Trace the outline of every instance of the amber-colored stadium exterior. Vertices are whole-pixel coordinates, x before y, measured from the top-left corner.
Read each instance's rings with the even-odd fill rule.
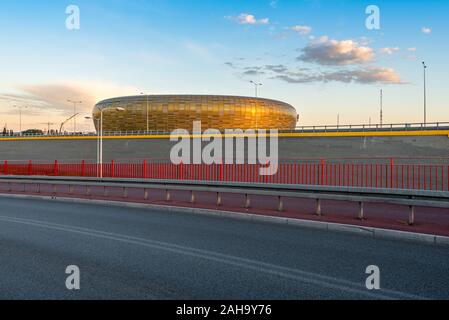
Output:
[[[147,111],[148,113],[148,130],[170,132],[177,129],[184,129],[192,131],[193,121],[201,121],[203,129],[215,128],[222,131],[226,129],[272,129],[287,130],[295,128],[298,117],[296,111],[291,105],[275,100],[248,97],[226,96],[192,95],[142,95],[138,96],[121,97],[105,100],[98,103],[93,110],[94,123],[97,129],[101,110],[103,110],[103,131],[147,131]]]

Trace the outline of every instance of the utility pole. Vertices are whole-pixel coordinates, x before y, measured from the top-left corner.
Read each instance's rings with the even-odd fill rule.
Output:
[[[29,107],[25,106],[21,106],[15,105],[12,107],[18,108],[19,110],[19,134],[22,135],[22,108],[26,108],[26,109]]]
[[[68,98],[67,102],[72,103],[74,108],[73,115],[74,115],[73,120],[74,120],[73,124],[74,124],[73,128],[73,132],[76,133],[76,122],[77,108],[77,104],[81,104],[83,102],[81,101],[76,101],[69,99]]]
[[[383,122],[383,91],[381,88],[380,93],[380,125],[382,128]]]
[[[47,135],[51,134],[50,133],[50,126],[55,124],[56,123],[49,122],[45,123],[42,123],[47,125]]]

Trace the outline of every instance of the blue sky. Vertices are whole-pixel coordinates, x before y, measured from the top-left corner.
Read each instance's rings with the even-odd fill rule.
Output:
[[[0,117],[9,128],[18,129],[18,112],[12,105],[27,105],[22,121],[26,127],[46,128],[45,122],[59,123],[73,112],[67,98],[83,100],[82,113],[87,115],[98,100],[114,96],[145,92],[153,94],[179,93],[253,95],[254,91],[249,80],[263,82],[259,96],[287,101],[299,111],[302,125],[335,124],[338,112],[342,123],[359,123],[378,122],[379,89],[384,89],[385,122],[420,122],[422,118],[422,59],[428,64],[429,121],[449,121],[447,84],[449,47],[448,1],[424,1],[276,0],[239,1],[229,0],[194,1],[180,0],[107,0],[39,1],[7,0],[0,2]],[[365,26],[365,8],[372,3],[380,8],[380,30],[368,30]],[[80,30],[69,30],[65,27],[66,9],[70,4],[80,7]],[[91,123],[79,119],[82,130],[92,130]]]

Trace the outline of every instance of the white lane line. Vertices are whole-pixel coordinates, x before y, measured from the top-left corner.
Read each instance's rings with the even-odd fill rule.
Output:
[[[111,240],[148,247],[155,249],[207,260],[265,273],[323,287],[355,293],[372,298],[379,299],[425,299],[425,297],[414,295],[392,290],[384,289],[376,292],[368,291],[362,284],[346,280],[276,265],[268,263],[214,252],[210,251],[157,241],[125,235],[86,228],[65,225],[29,219],[6,217],[8,216],[0,216],[0,221],[15,223],[67,232],[86,235],[93,237]]]

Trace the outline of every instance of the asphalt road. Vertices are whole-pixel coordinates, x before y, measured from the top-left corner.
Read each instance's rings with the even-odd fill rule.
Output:
[[[164,213],[146,210],[38,200],[24,200],[0,198],[0,299],[336,299],[385,299],[449,298],[449,249],[406,242],[364,238],[356,235],[214,217]],[[370,264],[380,267],[380,290],[370,291],[365,288],[366,269]],[[70,264],[80,268],[81,290],[69,291],[65,285],[67,275],[65,271]]]

